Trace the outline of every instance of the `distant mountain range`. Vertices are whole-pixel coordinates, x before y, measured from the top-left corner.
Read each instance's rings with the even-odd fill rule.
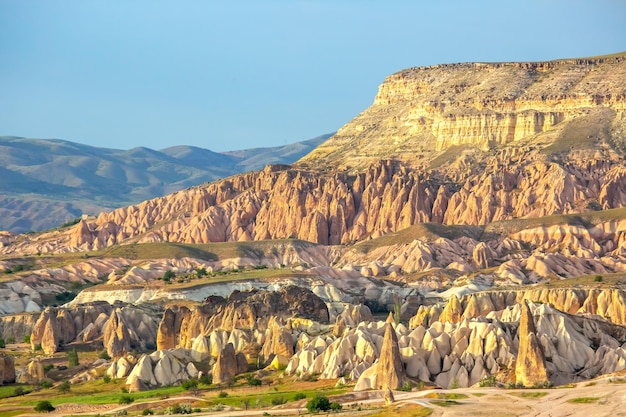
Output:
[[[289,164],[299,159],[331,136],[327,134],[312,139],[283,146],[259,148],[220,153],[201,148],[183,145],[157,150],[141,147],[125,150],[101,148],[55,139],[31,139],[5,136],[0,138],[0,229],[15,232],[39,231],[54,227],[84,214],[96,214],[100,211],[120,207],[239,173],[263,168],[266,164]]]

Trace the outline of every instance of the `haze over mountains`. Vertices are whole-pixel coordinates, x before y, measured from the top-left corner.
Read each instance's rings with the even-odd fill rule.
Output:
[[[312,139],[277,147],[270,147],[219,153],[196,147],[181,145],[159,150],[141,147],[125,150],[101,148],[55,139],[29,139],[14,137],[0,137],[0,229],[16,232],[36,231],[51,228],[80,216],[84,213],[94,215],[102,211],[130,204],[242,172],[259,169],[270,163],[290,164],[303,156],[331,135],[323,135]]]

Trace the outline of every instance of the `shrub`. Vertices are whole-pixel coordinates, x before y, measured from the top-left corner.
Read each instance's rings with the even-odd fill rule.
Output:
[[[44,372],[47,372],[55,367],[54,366],[53,364],[46,364],[44,367]]]
[[[224,391],[221,391],[218,395],[219,398],[224,398],[228,397],[228,393]]]
[[[40,383],[40,387],[43,388],[51,388],[53,385],[51,381],[49,380],[42,380]]]
[[[202,277],[207,275],[207,273],[206,268],[196,268],[196,273],[197,277]]]
[[[165,272],[162,278],[165,282],[170,282],[171,280],[171,279],[175,278],[176,275],[173,271],[169,270]]]
[[[211,385],[212,383],[212,375],[208,374],[205,374],[201,376],[199,382],[202,384],[207,385]]]
[[[601,275],[596,275],[594,279],[595,282],[602,282],[603,279]]]
[[[42,350],[42,346],[39,342],[39,344],[37,344],[34,346],[34,350],[37,351],[38,351]],[[30,338],[29,339],[30,341]]]
[[[496,379],[495,375],[491,375],[479,381],[479,386],[482,387],[495,387],[496,385]]]
[[[342,405],[340,403],[336,402],[332,402],[330,405],[330,410],[337,412],[341,410],[342,409]]]
[[[299,392],[294,395],[294,401],[297,401],[306,398],[306,394]]]
[[[63,381],[58,387],[59,392],[63,393],[67,393],[71,391],[71,387],[69,381],[65,380],[67,381]]]
[[[271,404],[275,406],[284,404],[288,401],[284,398],[285,397],[280,396],[272,398],[271,403]]]
[[[22,386],[18,386],[14,388],[13,392],[13,396],[19,396],[27,394],[26,393]]]
[[[412,390],[413,386],[413,385],[410,381],[406,381],[399,389],[400,391],[404,391],[409,392]]]
[[[23,343],[29,343],[31,342],[31,338],[30,335],[25,335],[23,339]]]
[[[197,380],[192,378],[193,379],[189,379],[182,382],[182,386],[185,390],[189,390],[196,389],[198,385],[198,381]]]
[[[99,358],[105,360],[110,360],[111,358],[106,349],[105,349],[99,354]]]
[[[109,383],[111,382],[111,377],[108,375],[104,375],[103,378],[103,382],[108,384]]]
[[[34,408],[35,412],[51,412],[55,410],[55,407],[49,402],[51,401],[43,400],[38,402]]]
[[[260,386],[262,385],[262,381],[260,379],[253,377],[249,377],[248,380],[248,385],[253,386]]]
[[[5,340],[2,338],[0,338],[0,348],[5,348],[6,346]]]
[[[309,412],[329,411],[330,407],[330,402],[327,397],[323,396],[316,396],[307,403],[306,407]]]
[[[118,402],[120,404],[131,404],[133,401],[134,403],[134,398],[132,396],[128,395],[121,395]]]
[[[177,404],[170,407],[166,410],[168,414],[190,414],[192,413],[192,409],[190,405],[188,404]]]
[[[57,302],[64,303],[69,302],[75,298],[77,294],[73,292],[67,291],[54,295]]]
[[[153,415],[153,411],[152,410],[148,408],[149,409],[145,409],[142,411],[142,415],[146,416],[147,415]]]

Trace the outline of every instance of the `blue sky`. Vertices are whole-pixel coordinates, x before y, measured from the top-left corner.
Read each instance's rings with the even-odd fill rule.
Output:
[[[407,67],[471,61],[533,61],[607,54],[626,50],[626,0],[430,1],[314,1],[275,1],[45,0],[0,0],[0,134],[37,138],[58,138],[97,146],[126,149],[141,145],[156,149],[185,144],[221,151],[286,144],[334,131],[370,105],[384,77]]]

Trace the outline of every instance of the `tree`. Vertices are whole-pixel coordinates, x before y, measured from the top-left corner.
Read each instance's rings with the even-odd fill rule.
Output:
[[[78,354],[75,347],[70,351],[68,353],[68,365],[71,367],[77,366],[79,365],[79,361]]]
[[[34,408],[35,411],[40,412],[50,412],[55,410],[55,407],[49,402],[51,401],[43,400],[38,402]]]
[[[316,396],[307,403],[306,407],[309,412],[313,412],[326,411],[330,410],[330,402],[327,397],[323,396]]]

